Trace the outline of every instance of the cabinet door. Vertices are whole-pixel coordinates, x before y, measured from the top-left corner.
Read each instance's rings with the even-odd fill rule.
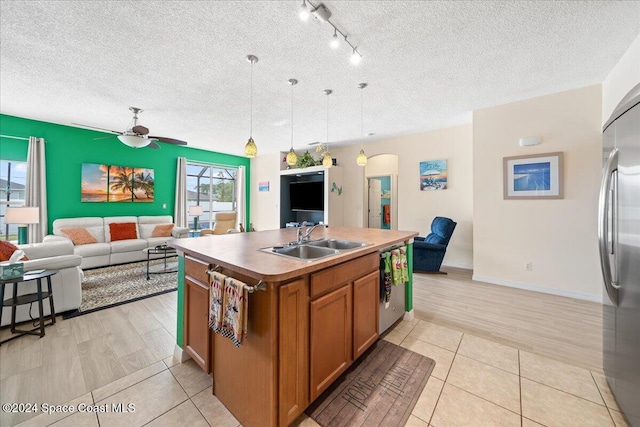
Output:
[[[326,388],[346,370],[352,360],[352,286],[348,284],[310,303],[310,371],[311,401],[315,400]]]
[[[308,373],[309,361],[309,298],[308,287],[304,279],[300,279],[279,288],[279,356],[278,360],[279,368],[279,425],[285,426],[290,424],[302,413],[309,403],[309,377]]]
[[[184,349],[206,373],[210,373],[211,359],[211,336],[208,323],[209,297],[209,287],[203,283],[185,276],[184,313]]]
[[[363,353],[378,339],[379,301],[379,272],[376,271],[354,281],[353,288],[353,360],[357,359]]]

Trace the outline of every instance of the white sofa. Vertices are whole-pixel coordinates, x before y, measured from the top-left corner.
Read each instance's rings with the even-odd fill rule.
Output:
[[[44,242],[57,241],[72,242],[60,229],[67,228],[74,228],[78,227],[85,228],[98,242],[74,246],[74,254],[82,256],[81,268],[91,268],[144,260],[147,256],[142,250],[149,247],[154,247],[174,238],[188,237],[188,228],[182,227],[174,227],[170,237],[152,237],[153,229],[160,224],[170,224],[174,222],[172,216],[138,216],[96,217],[64,218],[53,220],[53,234],[45,237]],[[137,238],[125,240],[111,241],[110,229],[109,224],[114,223],[135,223]]]
[[[59,314],[63,312],[74,310],[80,307],[82,300],[82,293],[81,284],[83,275],[80,266],[82,259],[80,255],[74,255],[74,247],[70,242],[59,241],[24,245],[18,245],[20,249],[24,251],[29,260],[24,262],[24,272],[41,269],[58,270],[58,273],[51,277],[55,312]],[[18,295],[37,292],[37,282],[34,280],[27,282],[18,283]],[[17,306],[16,315],[16,322],[23,322],[31,319],[29,312],[30,304]],[[0,322],[1,326],[9,325],[11,321],[11,307],[4,307]],[[13,294],[13,284],[5,285],[4,299],[10,299]],[[31,310],[31,316],[37,319],[39,315],[38,304],[33,302]],[[45,299],[43,305],[45,316],[50,314],[49,299]],[[42,279],[42,290],[47,292],[47,284],[46,279]]]

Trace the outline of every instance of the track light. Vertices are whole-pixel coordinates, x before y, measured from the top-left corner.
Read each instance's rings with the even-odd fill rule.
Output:
[[[353,52],[350,58],[350,62],[354,65],[359,65],[362,59],[362,56],[357,52],[356,48],[353,48]]]
[[[306,0],[303,0],[303,1],[299,9],[299,18],[303,21],[307,21],[310,15],[309,9],[308,9],[306,4]]]
[[[347,38],[347,34],[339,29],[330,19],[332,16],[332,12],[322,3],[317,3],[317,6],[310,0],[303,0],[299,10],[299,16],[302,21],[307,21],[310,14],[313,14],[320,22],[326,22],[334,28],[334,33],[329,43],[332,49],[336,49],[340,47],[340,40],[339,36],[341,36],[346,44],[353,49],[353,53],[351,57],[351,64],[356,65],[362,61],[362,55],[358,52],[356,48]]]
[[[338,30],[334,29],[334,34],[331,39],[330,44],[331,48],[336,49],[339,47],[340,43],[338,38],[337,31]]]

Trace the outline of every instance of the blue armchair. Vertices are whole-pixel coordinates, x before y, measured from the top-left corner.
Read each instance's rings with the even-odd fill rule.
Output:
[[[457,223],[448,218],[442,217],[435,217],[431,225],[431,233],[425,237],[415,237],[413,245],[413,270],[420,272],[439,272],[447,247]]]

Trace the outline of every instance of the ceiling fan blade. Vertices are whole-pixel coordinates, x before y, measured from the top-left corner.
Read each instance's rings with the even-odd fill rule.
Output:
[[[149,133],[149,129],[141,125],[137,125],[132,128],[132,131],[139,135],[146,135]]]
[[[110,136],[94,138],[92,139],[95,140],[99,140],[108,139],[117,138],[117,136],[116,135],[112,135]]]
[[[162,137],[156,136],[149,136],[149,138],[157,139],[158,141],[177,145],[187,145],[187,142],[171,138]]]
[[[158,145],[155,141],[151,141],[147,146],[148,148],[155,149],[159,149],[161,148],[159,144]]]
[[[100,130],[117,134],[122,135],[123,133],[121,132],[107,129],[93,126],[83,124],[75,123],[71,123],[74,125],[80,126],[93,129]]]

